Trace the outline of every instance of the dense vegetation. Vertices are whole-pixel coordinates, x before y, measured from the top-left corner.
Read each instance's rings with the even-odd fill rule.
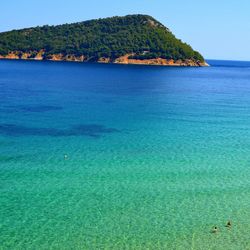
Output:
[[[45,58],[52,54],[56,54],[61,53],[65,55],[73,55],[78,56],[83,55],[89,59],[94,61],[101,57],[105,57],[114,59],[126,54],[134,53],[134,58],[141,59],[157,58],[158,57],[177,60],[178,59],[190,59],[204,61],[203,57],[199,53],[195,51],[188,45],[175,38],[175,37],[167,28],[150,16],[144,15],[130,15],[123,17],[116,17],[93,20],[71,24],[67,24],[55,26],[46,26],[31,28],[0,33],[0,55],[5,55],[16,50],[21,53],[29,52],[36,53],[41,50],[45,50]]]

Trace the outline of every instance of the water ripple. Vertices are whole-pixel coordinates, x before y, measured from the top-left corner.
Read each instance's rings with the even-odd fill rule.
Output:
[[[91,137],[98,138],[105,134],[115,133],[120,132],[118,129],[105,127],[104,125],[94,124],[80,124],[76,126],[74,126],[68,129],[47,128],[35,127],[30,127],[19,125],[4,123],[5,124],[0,124],[0,134],[2,135],[13,136],[49,136],[53,137],[70,136],[86,136]]]

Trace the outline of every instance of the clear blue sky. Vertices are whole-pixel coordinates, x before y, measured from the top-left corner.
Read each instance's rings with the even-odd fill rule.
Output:
[[[195,49],[199,51],[208,59],[223,59],[250,60],[250,0],[2,0],[0,4],[1,9],[0,22],[0,32],[15,29],[47,24],[58,24],[76,22],[96,18],[139,13],[151,15],[160,21],[166,26],[179,38],[188,43]]]

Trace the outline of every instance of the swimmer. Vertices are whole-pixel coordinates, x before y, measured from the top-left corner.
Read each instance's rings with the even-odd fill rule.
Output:
[[[216,226],[214,226],[212,230],[212,233],[217,233],[218,231],[218,227]]]
[[[232,226],[232,222],[230,221],[228,221],[226,225],[226,227],[231,227]]]
[[[64,156],[65,161],[68,157],[68,155],[66,153]]]

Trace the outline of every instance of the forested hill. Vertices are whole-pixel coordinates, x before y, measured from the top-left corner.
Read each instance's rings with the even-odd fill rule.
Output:
[[[190,46],[178,39],[171,33],[169,29],[153,18],[147,15],[129,15],[124,17],[115,17],[93,20],[82,22],[52,26],[45,25],[41,27],[29,28],[0,33],[0,58],[15,59],[59,60],[80,61],[104,62],[127,63],[153,64],[174,65],[180,65],[201,66],[205,65],[204,59],[198,52],[193,50]]]

